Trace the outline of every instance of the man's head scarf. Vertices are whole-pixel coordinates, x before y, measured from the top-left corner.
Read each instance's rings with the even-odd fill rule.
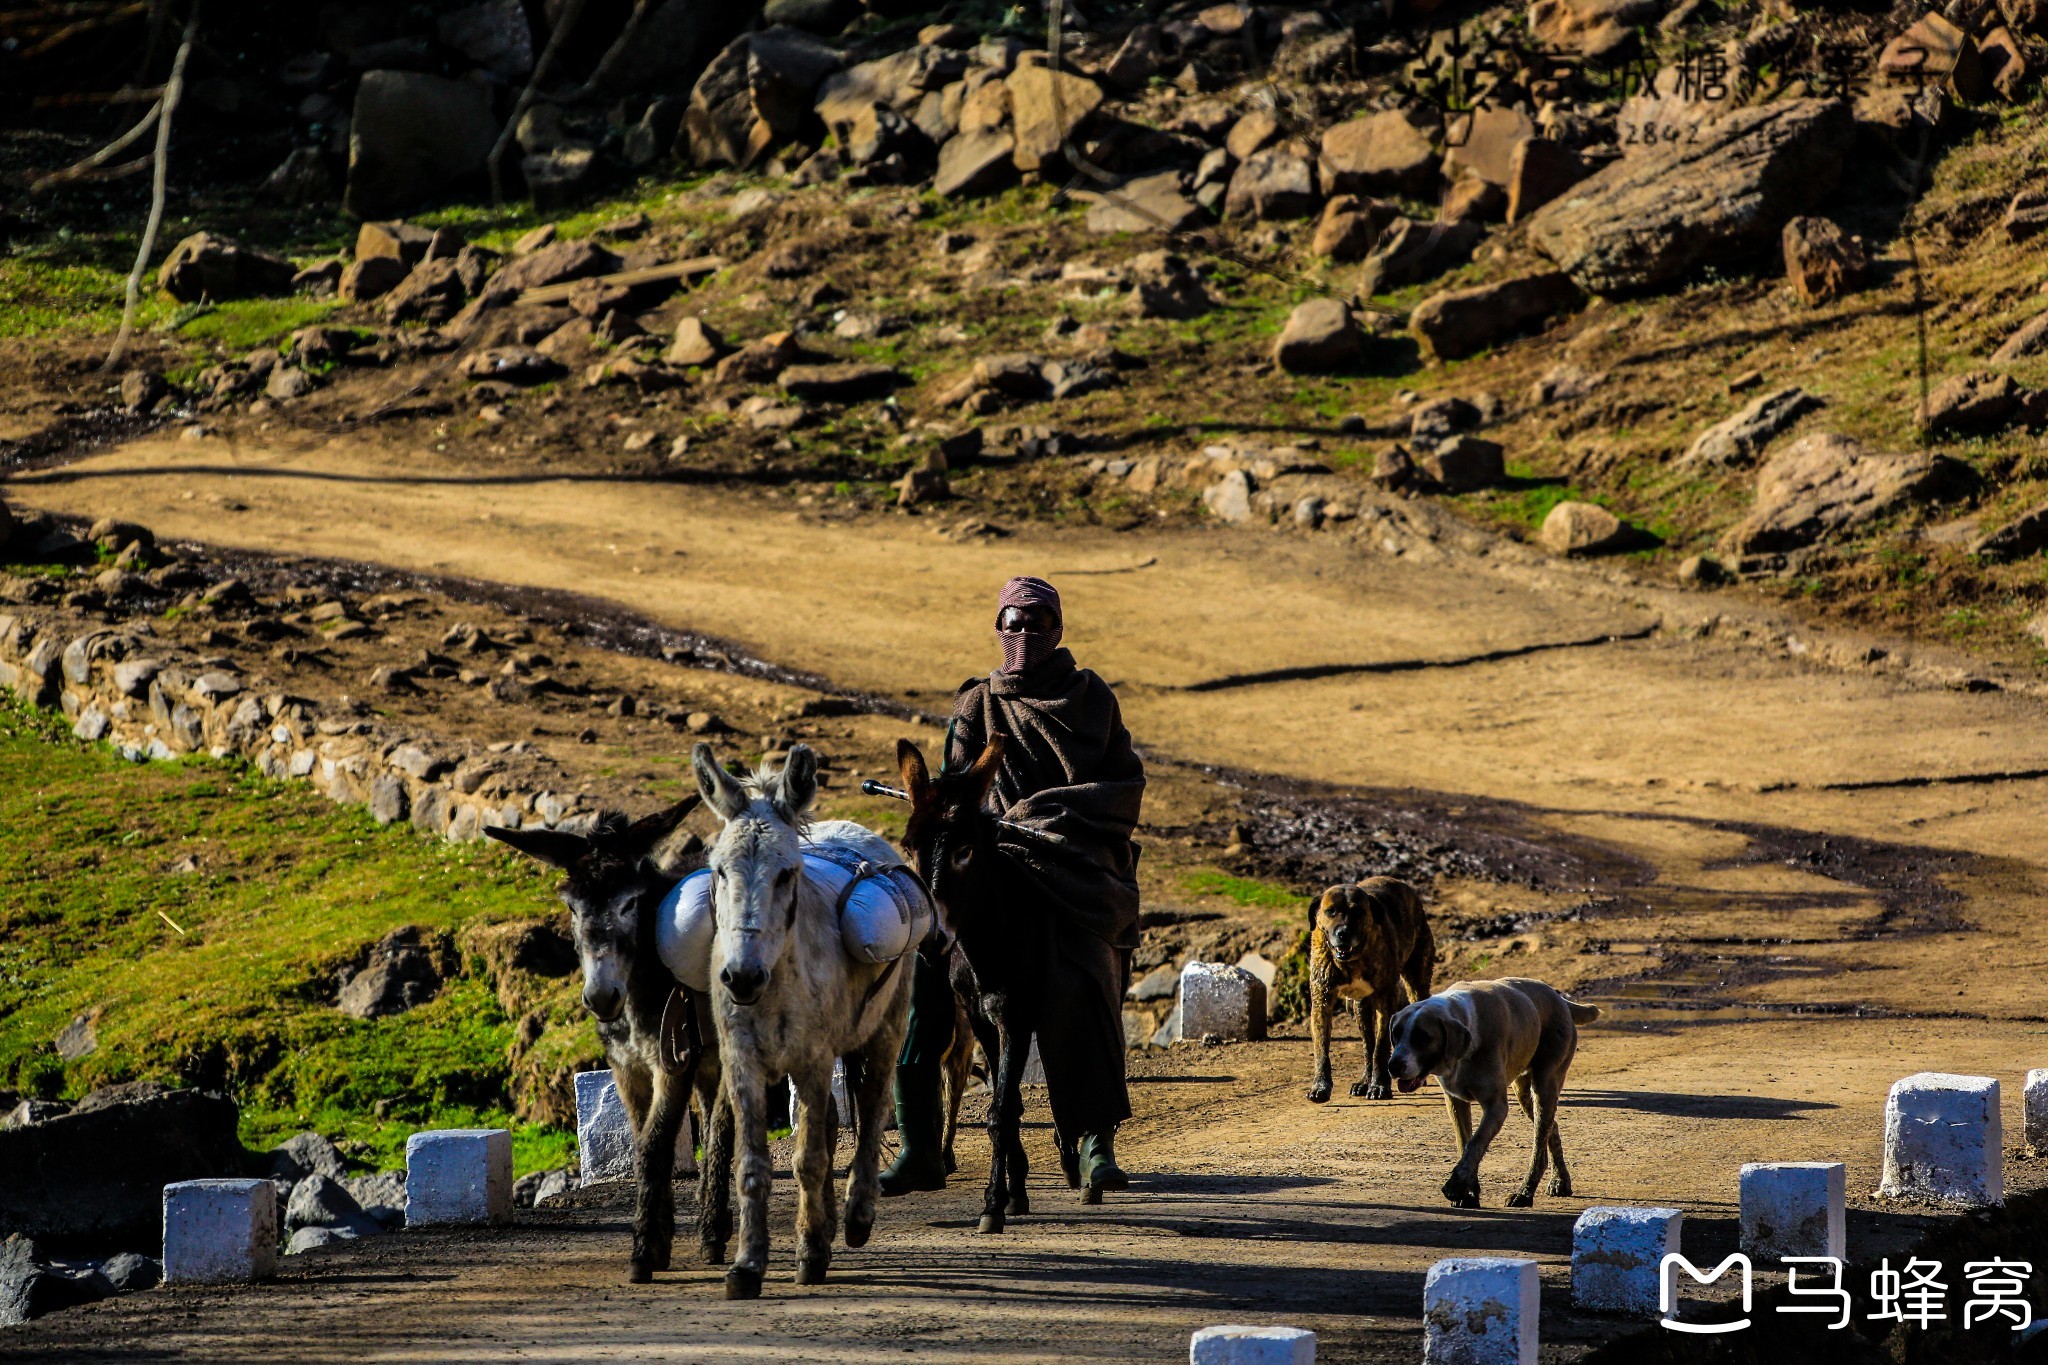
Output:
[[[1063,621],[1059,594],[1051,584],[1040,578],[1019,575],[1006,583],[998,597],[997,634],[1003,653],[1003,672],[1017,674],[1029,671],[1050,656],[1059,645],[1063,632]],[[1004,630],[1001,624],[1002,613],[1009,607],[1046,609],[1051,615],[1051,624],[1048,629]]]

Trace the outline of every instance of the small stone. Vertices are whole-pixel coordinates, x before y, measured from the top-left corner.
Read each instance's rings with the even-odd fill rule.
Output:
[[[1551,553],[1563,556],[1595,555],[1618,547],[1624,540],[1627,525],[1609,511],[1594,504],[1576,501],[1563,501],[1554,506],[1544,520],[1540,533],[1541,542]]]

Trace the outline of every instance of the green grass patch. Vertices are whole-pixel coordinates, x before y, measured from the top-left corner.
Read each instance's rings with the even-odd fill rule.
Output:
[[[401,924],[452,932],[474,923],[533,916],[553,908],[552,879],[491,845],[452,845],[422,838],[406,827],[379,828],[361,809],[332,805],[303,785],[271,782],[240,765],[201,760],[139,766],[70,739],[59,719],[0,704],[0,922],[0,1085],[46,1096],[75,1096],[101,1084],[141,1078],[224,1089],[243,1105],[243,1140],[258,1149],[307,1126],[355,1141],[358,1155],[393,1165],[408,1134],[421,1127],[482,1124],[512,1128],[521,1170],[562,1164],[573,1136],[515,1118],[509,1056],[516,1032],[480,962],[472,962],[431,1002],[390,1020],[354,1021],[326,1003],[332,967]],[[571,978],[548,985],[545,1037],[595,1055],[595,1036],[573,1007]],[[74,1017],[96,1011],[94,1051],[66,1062],[53,1042]]]
[[[322,323],[341,306],[338,301],[297,298],[255,298],[222,303],[198,315],[177,329],[179,336],[211,345],[223,354],[238,356],[263,346],[278,344],[298,329]]]
[[[118,327],[124,306],[125,272],[97,264],[53,261],[48,255],[23,253],[0,259],[0,337],[34,338],[62,331],[110,332]],[[138,308],[138,327],[148,327],[169,313],[174,304],[155,292],[153,277],[147,280]]]
[[[1184,875],[1181,880],[1182,888],[1190,894],[1223,897],[1242,907],[1292,911],[1299,908],[1305,898],[1283,886],[1255,879],[1237,876],[1212,869],[1198,869]]]

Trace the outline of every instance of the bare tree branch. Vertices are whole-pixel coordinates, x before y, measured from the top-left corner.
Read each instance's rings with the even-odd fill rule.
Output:
[[[113,178],[131,173],[139,167],[149,164],[147,159],[130,163],[111,171],[95,174],[113,158],[124,152],[157,124],[164,107],[161,98],[136,125],[107,146],[68,167],[37,178],[29,187],[31,194],[40,194],[72,180]]]
[[[124,313],[119,333],[101,370],[110,373],[118,363],[132,337],[142,278],[149,264],[161,222],[166,199],[169,147],[174,115],[183,92],[185,70],[197,32],[202,0],[193,0],[171,71],[165,84],[157,126],[157,140],[154,155],[155,168],[151,207],[135,263],[126,282]]]

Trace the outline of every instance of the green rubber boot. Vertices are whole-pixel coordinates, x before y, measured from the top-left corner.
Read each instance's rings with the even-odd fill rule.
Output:
[[[894,1197],[914,1191],[934,1191],[946,1188],[938,1067],[928,1063],[899,1064],[893,1084],[900,1152],[894,1163],[879,1174],[880,1194]]]
[[[1079,1145],[1080,1165],[1084,1197],[1089,1203],[1099,1202],[1099,1192],[1105,1190],[1125,1190],[1129,1188],[1129,1177],[1117,1164],[1113,1149],[1114,1131],[1082,1135]]]

